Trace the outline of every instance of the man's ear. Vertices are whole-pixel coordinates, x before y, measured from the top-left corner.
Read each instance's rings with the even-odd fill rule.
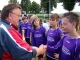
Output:
[[[11,21],[11,13],[9,13],[8,16]]]

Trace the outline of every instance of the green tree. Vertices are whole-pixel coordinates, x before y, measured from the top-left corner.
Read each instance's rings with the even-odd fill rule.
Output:
[[[17,1],[18,0],[9,0],[9,3],[15,3],[16,5]]]
[[[77,0],[63,0],[63,5],[64,9],[69,10],[67,11],[72,11],[74,8],[76,1]]]
[[[57,6],[57,0],[41,0],[41,10],[43,7],[45,13],[46,12],[48,15],[50,11],[53,10],[53,6],[55,9]]]
[[[49,13],[49,0],[41,0],[41,10],[43,7],[44,11],[44,12]]]
[[[59,0],[59,2],[63,2],[63,0]]]
[[[80,0],[59,0],[59,2],[63,2],[63,5],[64,9],[69,10],[67,11],[72,11],[73,10],[76,3],[79,2],[80,2]]]
[[[80,0],[76,0],[79,2],[80,2]]]
[[[53,6],[55,9],[57,6],[57,0],[51,0],[50,5],[51,3],[51,10]]]
[[[21,0],[21,4],[20,4],[22,8],[22,10],[27,12],[28,13],[29,12],[29,8],[31,4],[31,1],[29,0]]]
[[[41,5],[37,4],[34,0],[31,5],[29,11],[31,12],[29,13],[34,13],[35,14],[40,12],[40,6]]]
[[[76,2],[79,2],[79,6],[80,4],[80,0],[41,0],[41,9],[44,9],[45,12],[48,13],[52,10],[53,10],[53,6],[55,9],[57,7],[57,3],[58,3],[62,2],[63,4],[64,9],[69,10],[67,11],[72,11],[74,8]]]

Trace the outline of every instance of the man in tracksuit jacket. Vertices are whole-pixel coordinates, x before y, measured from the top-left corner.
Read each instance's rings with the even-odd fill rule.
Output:
[[[28,44],[24,41],[22,40],[22,36],[18,33],[17,28],[17,24],[19,20],[21,13],[21,9],[18,5],[14,4],[8,4],[10,5],[6,5],[2,10],[0,24],[0,60],[30,60],[34,57],[39,55],[40,54],[44,54],[46,51],[46,47],[43,45],[41,45],[38,49],[37,47],[35,48],[30,47],[29,44]]]

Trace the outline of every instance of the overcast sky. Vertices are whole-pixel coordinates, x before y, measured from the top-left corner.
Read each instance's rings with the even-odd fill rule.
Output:
[[[52,13],[62,13],[67,12],[67,11],[63,9],[62,3],[58,3],[57,8],[52,11]],[[9,0],[0,0],[0,10],[2,10],[2,8],[6,5],[7,5]],[[80,12],[80,6],[77,5],[80,3],[77,3],[74,8],[73,11],[76,12]],[[40,0],[30,0],[32,1],[30,2],[35,1],[39,4],[40,4]],[[16,0],[19,1],[20,4],[21,0],[20,0]]]
[[[0,10],[2,10],[2,8],[6,5],[7,5],[9,0],[0,0]],[[35,1],[39,4],[40,4],[40,0],[30,0],[32,1],[30,2]],[[20,3],[22,1],[20,0],[16,0]]]

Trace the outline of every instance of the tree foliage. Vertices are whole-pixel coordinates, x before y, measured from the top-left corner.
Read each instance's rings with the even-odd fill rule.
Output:
[[[53,6],[55,9],[57,6],[57,0],[51,0],[51,10]]]
[[[63,3],[64,10],[65,9],[69,11],[72,11],[73,10],[76,3],[79,2],[80,2],[80,0],[60,0],[58,1]]]
[[[75,4],[75,0],[63,0],[63,5],[64,9],[69,10],[67,11],[72,11],[74,8]]]
[[[20,4],[22,8],[22,10],[27,12],[28,13],[29,12],[29,8],[31,4],[31,1],[29,0],[21,0],[21,4]]]
[[[44,11],[47,13],[49,13],[49,9],[50,11],[53,10],[53,6],[55,9],[57,7],[57,3],[58,3],[62,2],[63,4],[64,9],[69,10],[67,11],[72,11],[74,8],[76,2],[79,2],[80,5],[80,0],[41,0],[41,8],[44,8]]]
[[[80,0],[77,0],[77,2],[80,2]]]
[[[33,1],[29,9],[30,13],[35,13],[35,14],[40,12],[40,5]]]
[[[41,8],[43,8],[45,12],[49,14],[49,9],[50,11],[53,10],[53,6],[55,9],[57,7],[57,3],[56,0],[41,0]]]
[[[16,5],[17,1],[18,0],[9,0],[9,3],[15,3]]]
[[[44,12],[50,13],[49,12],[49,0],[41,0],[41,8],[43,8]]]

